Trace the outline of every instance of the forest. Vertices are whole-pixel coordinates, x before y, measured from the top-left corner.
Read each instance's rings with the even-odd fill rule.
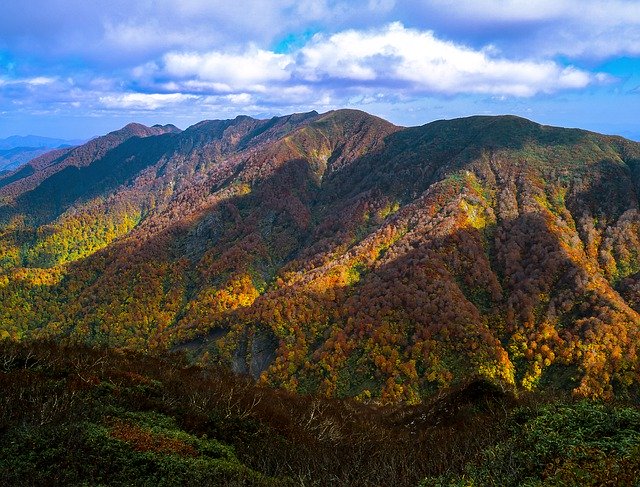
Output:
[[[603,400],[638,400],[640,256],[638,198],[640,143],[579,130],[544,126],[518,117],[472,117],[403,128],[360,111],[340,110],[323,114],[312,112],[262,120],[245,117],[201,122],[182,131],[173,126],[130,125],[77,147],[47,153],[15,172],[0,175],[0,339],[22,343],[48,339],[65,346],[86,345],[149,353],[182,352],[195,364],[226,367],[267,385],[291,392],[380,404],[418,405],[471,380],[482,380],[515,395],[534,391]]]

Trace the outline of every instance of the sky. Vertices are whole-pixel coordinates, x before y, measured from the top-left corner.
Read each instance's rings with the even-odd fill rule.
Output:
[[[423,124],[434,120],[481,114],[515,114],[546,124],[583,128],[640,140],[640,0],[208,0],[0,0],[0,137],[31,134],[76,139],[102,134],[134,121],[150,125],[172,123],[183,128],[204,119],[224,119],[243,114],[261,118],[313,110],[321,112],[339,108],[358,108],[404,126]]]

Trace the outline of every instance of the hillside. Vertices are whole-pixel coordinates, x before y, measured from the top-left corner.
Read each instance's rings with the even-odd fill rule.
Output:
[[[47,337],[140,350],[184,350],[200,361],[220,363],[267,383],[294,391],[417,403],[441,389],[478,377],[510,390],[562,390],[589,397],[637,397],[640,281],[638,192],[640,144],[579,130],[549,127],[516,117],[469,117],[404,129],[362,112],[343,110],[323,114],[313,112],[259,121],[248,117],[202,122],[182,131],[172,127],[131,125],[78,147],[38,158],[15,172],[0,175],[0,335],[19,340]]]
[[[636,486],[640,478],[640,412],[637,407],[571,401],[565,397],[526,396],[517,399],[482,381],[467,382],[419,406],[400,405],[382,408],[351,401],[302,396],[256,385],[223,369],[191,365],[179,354],[159,356],[80,346],[62,347],[49,343],[14,344],[2,341],[0,348],[0,479],[1,485],[28,485],[295,486],[444,486],[475,485],[508,487],[525,485]]]

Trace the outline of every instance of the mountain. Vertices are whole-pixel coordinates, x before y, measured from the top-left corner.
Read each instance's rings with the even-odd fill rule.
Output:
[[[565,390],[588,397],[633,397],[637,394],[640,309],[640,216],[639,211],[640,143],[580,130],[544,126],[518,117],[472,117],[403,128],[357,110],[340,110],[321,114],[313,112],[261,120],[245,117],[201,122],[180,132],[176,127],[131,125],[81,146],[46,154],[13,172],[0,175],[0,335],[20,340],[49,337],[140,350],[185,350],[199,360],[221,363],[262,382],[294,391],[417,403],[444,388],[478,377],[510,390]]]
[[[84,140],[71,140],[31,135],[23,136],[14,135],[6,138],[0,139],[0,150],[14,149],[20,147],[25,147],[45,149],[46,148],[50,149],[65,146],[79,145],[85,142]]]
[[[85,141],[77,140],[67,140],[30,135],[28,136],[13,136],[6,138],[0,140],[0,172],[12,170],[16,169],[31,160],[51,150],[51,149],[68,147],[81,144]]]
[[[14,148],[0,150],[0,171],[9,171],[17,168],[29,161],[49,151],[48,149],[29,147],[16,147]]]

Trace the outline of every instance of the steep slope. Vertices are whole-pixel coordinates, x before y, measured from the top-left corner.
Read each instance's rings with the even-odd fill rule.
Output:
[[[320,115],[314,112],[264,120],[239,117],[233,120],[202,122],[181,132],[160,127],[155,135],[140,127],[138,135],[79,149],[55,159],[28,165],[34,171],[0,188],[5,204],[1,208],[0,321],[5,334],[17,338],[51,335],[130,348],[185,348],[266,382],[294,390],[417,402],[442,387],[479,375],[508,387],[570,389],[580,395],[608,397],[615,393],[635,395],[638,373],[640,278],[638,195],[640,144],[588,132],[542,126],[518,117],[471,117],[404,129],[362,112],[342,110]]]
[[[56,150],[34,159],[25,167],[18,169],[21,173],[19,179],[12,174],[0,178],[0,200],[4,197],[15,196],[33,189],[50,176],[68,167],[83,167],[103,158],[107,152],[127,140],[133,138],[140,138],[169,133],[175,133],[180,131],[173,125],[147,127],[141,124],[131,123],[121,129],[91,140],[85,144],[77,147],[64,148]],[[11,182],[3,184],[5,178],[14,178]]]

